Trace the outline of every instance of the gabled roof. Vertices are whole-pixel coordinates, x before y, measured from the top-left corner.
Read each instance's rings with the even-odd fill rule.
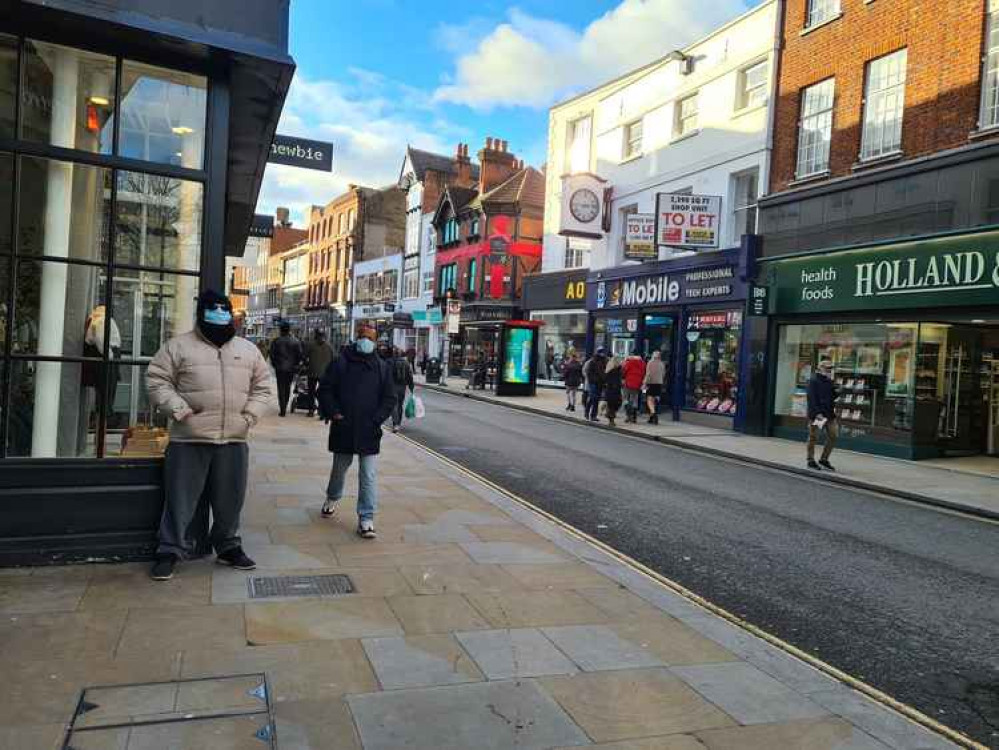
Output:
[[[418,149],[408,146],[407,151],[408,158],[419,181],[424,181],[426,171],[431,170],[450,175],[457,174],[455,158]],[[479,165],[472,163],[471,168],[471,177],[477,180],[479,176]]]
[[[529,166],[517,172],[501,184],[481,196],[481,202],[485,205],[492,203],[517,204],[521,207],[532,207],[543,211],[545,194],[545,178],[538,170]]]
[[[441,193],[431,221],[436,225],[439,219],[443,207],[447,204],[452,205],[452,212],[456,215],[473,203],[477,203],[478,195],[477,189],[464,188],[452,185],[448,185]]]

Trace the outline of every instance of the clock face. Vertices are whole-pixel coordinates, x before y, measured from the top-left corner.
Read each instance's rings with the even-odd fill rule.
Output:
[[[596,194],[590,189],[583,188],[574,192],[571,196],[569,205],[572,216],[578,221],[582,223],[589,223],[596,219],[599,213],[600,207],[599,200]]]

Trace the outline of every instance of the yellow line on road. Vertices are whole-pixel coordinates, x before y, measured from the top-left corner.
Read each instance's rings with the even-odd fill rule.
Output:
[[[897,700],[884,692],[852,676],[746,621],[705,599],[687,588],[562,520],[509,490],[435,450],[403,434],[397,434],[403,440],[470,478],[503,495],[528,510],[544,518],[571,535],[599,549],[639,573],[753,635],[777,647],[811,666],[929,730],[965,748],[972,750],[990,750],[987,746],[981,744],[914,708]]]

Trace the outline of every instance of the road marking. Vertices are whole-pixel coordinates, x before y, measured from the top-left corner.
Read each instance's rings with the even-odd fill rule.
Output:
[[[981,744],[861,680],[852,676],[748,622],[625,554],[535,505],[526,499],[410,437],[399,433],[398,437],[441,462],[554,524],[570,535],[599,549],[654,582],[680,595],[734,625],[778,648],[925,728],[969,750],[990,750],[987,746]]]

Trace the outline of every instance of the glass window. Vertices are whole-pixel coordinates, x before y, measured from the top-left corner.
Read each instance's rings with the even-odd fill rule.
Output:
[[[405,271],[404,276],[404,299],[412,299],[418,297],[420,293],[420,276],[418,268],[410,268]]]
[[[639,120],[630,124],[625,127],[623,158],[627,159],[642,154],[643,121]]]
[[[589,115],[569,123],[567,137],[567,151],[566,160],[569,173],[585,172],[589,170],[590,164],[590,159],[592,119]]]
[[[27,39],[25,46],[24,80],[22,97],[21,134],[23,138],[65,148],[107,154],[112,152],[113,116],[115,89],[115,61],[112,57]]]
[[[12,250],[12,209],[13,187],[13,157],[8,154],[0,153],[0,255],[10,254]]]
[[[680,137],[691,133],[697,130],[698,126],[698,95],[694,94],[679,101],[676,106],[676,112],[675,137]]]
[[[183,270],[198,270],[200,265],[203,189],[203,185],[198,182],[134,172],[118,172],[115,263],[169,268]]]
[[[203,166],[207,101],[207,80],[203,77],[125,60],[123,64],[121,102],[122,119],[119,152],[121,156],[201,170]]]
[[[755,234],[757,230],[758,169],[754,169],[734,176],[734,193],[733,208],[735,219],[735,239],[745,234]]]
[[[116,272],[112,289],[112,306],[115,322],[120,332],[122,358],[143,360],[151,358],[167,340],[190,330],[194,327],[198,284],[198,277],[158,272],[120,269]]]
[[[739,76],[739,89],[737,101],[737,109],[745,109],[759,107],[766,104],[768,96],[768,82],[769,64],[767,60],[741,70]]]
[[[545,357],[541,363],[544,370],[539,376],[549,380],[559,381],[563,379],[564,366],[570,352],[576,352],[582,362],[585,357],[585,352],[587,317],[585,313],[554,312],[550,313],[531,313],[531,320],[541,321],[545,324],[540,330],[542,335],[541,352],[551,352],[552,356],[550,361]]]
[[[818,25],[835,17],[840,14],[840,0],[808,0],[806,28]]]
[[[585,268],[589,267],[592,244],[584,240],[572,238],[567,238],[565,252],[564,265],[564,269]]]
[[[471,293],[475,293],[477,289],[477,264],[474,258],[469,261],[468,280],[468,291]]]
[[[804,426],[807,415],[807,387],[819,361],[828,358],[833,362],[835,383],[839,391],[836,407],[838,417],[844,428],[849,428],[848,436],[858,437],[876,431],[882,435],[911,430],[912,402],[916,395],[918,369],[931,370],[918,364],[916,348],[918,325],[914,323],[828,323],[824,324],[782,326],[780,331],[775,396],[775,413],[780,424]]]
[[[832,130],[835,83],[835,79],[829,79],[804,89],[802,93],[798,140],[797,175],[799,179],[824,172],[829,169],[829,155]]]
[[[0,137],[9,138],[14,136],[18,63],[18,47],[17,38],[6,34],[0,34]]]
[[[989,0],[985,41],[984,74],[983,72],[981,127],[986,128],[999,126],[999,0]]]
[[[901,141],[904,107],[907,60],[907,50],[903,49],[870,62],[867,67],[861,159],[870,159],[898,152],[901,147]]]
[[[622,359],[630,354],[634,346],[634,342],[638,327],[638,317],[617,318],[613,317],[597,317],[594,321],[595,348],[604,347],[609,353]]]
[[[14,262],[12,258],[0,256],[0,355],[5,354],[9,316],[8,304],[10,284],[13,275],[11,271]],[[0,410],[2,410],[2,392],[0,392]],[[0,360],[0,376],[2,376],[2,360]]]
[[[709,311],[689,314],[686,327],[686,336],[688,343],[687,369],[685,387],[685,408],[701,412],[734,416],[737,409],[739,394],[739,348],[741,336],[742,313],[738,311]]]
[[[166,418],[150,407],[146,383],[146,366],[122,365],[114,368],[114,379],[111,385],[112,391],[108,400],[108,411],[106,424],[105,457],[158,457],[164,454],[168,439]]]
[[[114,322],[111,323],[110,338],[106,339],[104,326],[95,325],[95,320],[103,318],[104,313],[103,302],[105,270],[101,267],[58,262],[44,262],[21,259],[17,264],[15,302],[15,312],[13,320],[13,353],[55,357],[102,357],[108,346],[114,347],[119,343]]]
[[[19,206],[18,254],[103,262],[107,259],[108,219],[110,204],[111,170],[63,161],[31,157],[20,157],[21,171]]]

